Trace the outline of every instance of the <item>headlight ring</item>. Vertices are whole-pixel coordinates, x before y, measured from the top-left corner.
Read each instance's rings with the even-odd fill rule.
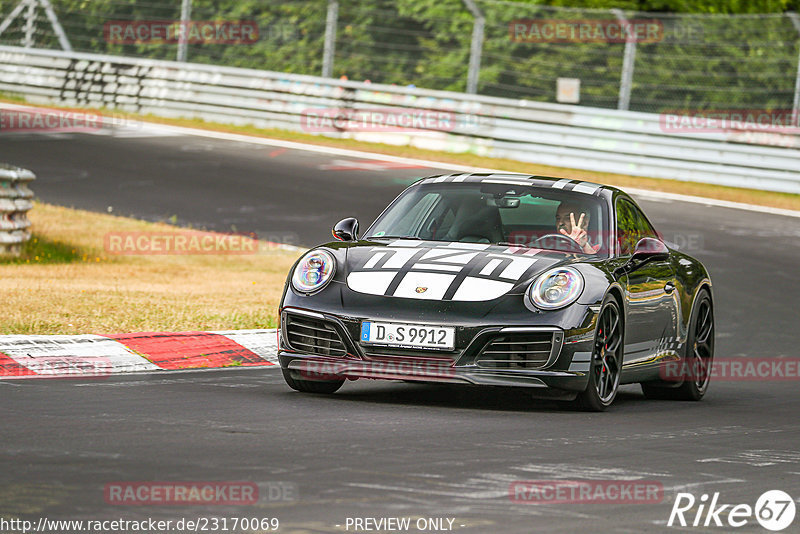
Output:
[[[309,252],[299,261],[294,270],[292,277],[292,286],[298,293],[309,294],[314,293],[324,288],[330,281],[333,277],[336,267],[335,259],[331,253],[321,249],[317,249]]]
[[[557,267],[542,273],[531,285],[528,293],[532,303],[539,309],[548,310],[553,310],[565,307],[576,301],[583,291],[585,283],[582,274],[572,267]]]

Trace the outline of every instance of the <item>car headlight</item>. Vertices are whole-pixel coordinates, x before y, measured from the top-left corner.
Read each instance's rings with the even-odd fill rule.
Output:
[[[582,293],[584,286],[584,280],[582,276],[576,269],[569,267],[559,267],[547,271],[539,276],[529,289],[529,295],[532,302],[540,309],[552,310],[564,307],[574,302]]]
[[[295,290],[302,293],[310,293],[315,292],[325,287],[333,276],[336,265],[334,257],[328,252],[318,249],[307,253],[299,262],[295,268],[292,278],[292,284]]]

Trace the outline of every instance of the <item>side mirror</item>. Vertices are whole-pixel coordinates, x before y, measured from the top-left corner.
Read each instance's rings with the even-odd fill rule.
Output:
[[[343,241],[356,241],[358,238],[358,219],[351,217],[350,218],[346,218],[338,222],[332,229],[332,235],[337,239]]]
[[[669,250],[665,244],[658,239],[646,237],[638,241],[631,259],[635,261],[663,260],[669,258]]]
[[[615,276],[633,272],[649,261],[654,260],[663,260],[669,258],[669,250],[665,244],[658,239],[646,237],[639,240],[632,256],[629,260],[622,265],[616,268],[614,272]]]

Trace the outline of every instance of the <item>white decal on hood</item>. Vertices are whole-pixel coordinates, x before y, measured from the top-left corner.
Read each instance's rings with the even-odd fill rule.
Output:
[[[364,266],[365,269],[372,269],[375,265],[379,261],[387,254],[383,252],[379,252],[379,253],[374,254],[367,262]]]
[[[383,295],[397,274],[397,271],[389,271],[385,272],[377,271],[371,272],[354,272],[349,274],[347,278],[347,284],[350,289],[357,292],[369,294]]]
[[[482,269],[480,272],[481,275],[487,276],[491,276],[496,267],[502,263],[502,259],[494,258],[489,261]]]
[[[528,258],[511,258],[512,262],[500,273],[500,277],[512,280],[517,280],[533,265],[536,260]]]
[[[392,255],[390,257],[381,268],[388,269],[398,269],[403,267],[418,251],[414,249],[401,249],[392,251]]]
[[[495,299],[507,293],[528,272],[537,261],[530,253],[537,254],[539,250],[514,247],[504,250],[493,249],[489,250],[464,249],[454,245],[466,245],[460,242],[432,248],[409,247],[402,248],[376,247],[369,249],[368,255],[357,261],[347,278],[348,287],[353,291],[369,294],[428,300],[442,300],[467,301],[482,301]],[[510,249],[521,254],[509,253]],[[480,248],[487,247],[479,243]]]
[[[495,299],[507,293],[513,287],[512,283],[484,279],[473,277],[467,277],[460,286],[454,295],[453,300],[458,301],[483,301]]]

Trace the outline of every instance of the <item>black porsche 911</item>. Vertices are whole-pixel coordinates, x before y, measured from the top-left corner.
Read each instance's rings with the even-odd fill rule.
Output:
[[[512,174],[457,174],[423,178],[404,190],[360,237],[354,217],[338,222],[332,232],[338,240],[316,247],[304,255],[291,269],[280,305],[279,358],[286,383],[297,391],[332,394],[346,381],[363,378],[530,388],[537,396],[568,402],[587,410],[602,411],[613,403],[620,384],[639,382],[647,398],[699,400],[707,391],[714,348],[713,294],[709,273],[699,261],[666,245],[636,203],[620,189],[576,180]]]

